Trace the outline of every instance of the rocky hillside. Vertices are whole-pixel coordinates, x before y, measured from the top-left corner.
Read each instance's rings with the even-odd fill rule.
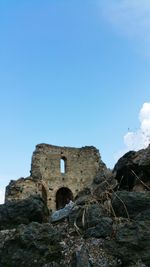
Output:
[[[93,182],[93,192],[88,188],[79,193],[74,202],[67,205],[62,209],[50,214],[45,202],[40,196],[32,196],[27,199],[16,201],[8,201],[6,204],[0,205],[0,267],[77,267],[150,267],[150,173],[150,145],[147,149],[136,152],[130,152],[124,155],[117,163],[112,172],[108,171],[104,174],[99,173]]]

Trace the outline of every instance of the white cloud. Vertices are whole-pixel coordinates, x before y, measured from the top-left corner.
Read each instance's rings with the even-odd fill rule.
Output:
[[[131,40],[138,49],[141,48],[143,49],[143,53],[147,53],[150,57],[150,51],[149,47],[150,43],[150,1],[148,0],[105,0],[100,3],[102,15],[120,34],[125,36]]]
[[[5,188],[0,188],[0,204],[3,204],[4,202],[5,192]]]
[[[150,143],[150,102],[146,102],[148,103],[144,103],[139,113],[139,117],[140,125],[139,129],[135,131],[130,131],[125,134],[123,138],[124,140],[124,145],[125,145],[124,149],[116,153],[116,154],[114,157],[116,162],[123,154],[131,150],[133,150],[137,151],[143,148],[146,148]]]
[[[139,113],[140,128],[136,131],[134,132],[128,132],[124,137],[124,142],[128,150],[138,150],[144,148],[145,148],[149,145],[150,141],[150,102],[148,103],[144,103]]]

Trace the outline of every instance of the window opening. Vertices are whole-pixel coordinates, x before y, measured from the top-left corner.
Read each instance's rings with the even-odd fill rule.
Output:
[[[60,170],[63,175],[66,171],[66,159],[65,158],[61,158],[60,163]]]

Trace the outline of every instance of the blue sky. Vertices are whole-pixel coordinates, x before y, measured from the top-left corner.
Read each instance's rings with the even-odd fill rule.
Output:
[[[111,169],[119,156],[130,149],[138,149],[146,146],[150,136],[150,31],[150,3],[146,0],[136,0],[131,1],[125,0],[98,0],[41,0],[6,0],[0,2],[0,122],[1,126],[0,135],[0,196],[2,196],[4,187],[10,180],[29,175],[32,153],[37,143],[47,143],[56,145],[80,147],[87,145],[95,145],[100,151],[102,159]]]

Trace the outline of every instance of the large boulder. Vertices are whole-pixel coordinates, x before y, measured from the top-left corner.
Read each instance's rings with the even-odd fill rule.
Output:
[[[102,217],[98,224],[94,227],[88,228],[85,232],[85,233],[84,237],[87,238],[92,237],[99,238],[103,238],[110,237],[112,235],[113,231],[113,220],[111,218],[107,217]]]
[[[84,232],[84,236],[85,238],[94,237],[98,238],[111,236],[111,235],[113,231],[113,223],[112,219],[108,217],[108,213],[107,211],[102,204],[98,203],[88,203],[90,204],[80,205],[75,205],[69,214],[69,222],[70,226],[74,226],[80,231]]]
[[[129,222],[122,225],[118,225],[115,238],[111,240],[105,241],[105,247],[108,251],[110,254],[115,256],[121,260],[123,264],[121,266],[129,267],[133,266],[135,267],[140,266],[150,266],[150,221],[132,221],[134,222]]]
[[[9,184],[6,187],[5,198],[5,202],[24,199],[28,198],[32,195],[39,194],[39,182],[38,184],[30,177],[24,178],[22,177],[17,180],[11,180]]]
[[[113,192],[111,203],[116,216],[119,217],[124,217],[132,219],[135,219],[138,215],[141,216],[141,215],[139,214],[144,213],[145,218],[149,216],[150,212],[149,213],[150,207],[150,192],[134,192],[122,191],[118,191],[114,193]]]
[[[62,257],[60,242],[63,235],[51,225],[47,223],[40,224],[35,222],[33,222],[28,225],[21,225],[14,229],[0,231],[0,266],[15,267],[31,267],[54,266],[60,266],[60,261]]]
[[[53,212],[50,218],[50,222],[53,223],[60,221],[63,219],[68,218],[68,217],[70,213],[72,208],[73,208],[74,204],[71,200],[68,204],[66,204],[64,208],[57,210]]]
[[[132,190],[137,191],[150,190],[150,145],[145,149],[143,149],[136,152],[135,151],[131,151],[127,153],[122,157],[119,159],[114,168],[113,172],[118,182],[119,190]]]
[[[101,170],[98,172],[93,181],[92,188],[92,194],[93,194],[98,198],[99,198],[101,194],[105,191],[109,192],[115,189],[117,185],[117,180],[116,180],[114,175],[110,169],[104,169],[106,170],[102,172]]]
[[[71,225],[75,225],[80,228],[85,229],[96,226],[101,220],[102,216],[106,216],[106,211],[102,205],[98,203],[90,203],[92,204],[87,204],[82,206],[78,205],[75,205],[70,212],[69,217],[69,224]]]
[[[27,199],[16,201],[8,201],[7,203],[0,205],[0,230],[3,229],[7,229],[15,227],[16,225],[23,224],[27,224],[33,221],[38,222],[40,223],[45,222],[48,220],[49,212],[45,202],[43,200],[40,196],[36,195],[32,196]]]

